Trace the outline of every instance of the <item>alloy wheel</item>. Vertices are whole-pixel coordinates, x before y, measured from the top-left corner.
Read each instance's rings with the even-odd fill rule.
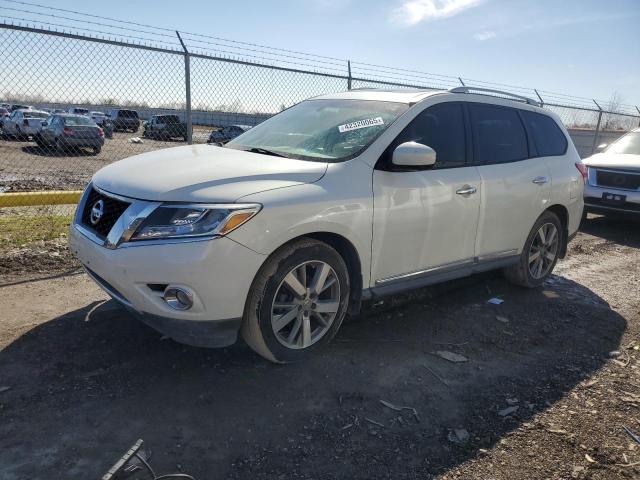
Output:
[[[532,277],[537,280],[543,278],[551,269],[558,255],[559,239],[558,230],[553,223],[544,223],[538,230],[531,244],[528,259],[528,263],[529,271]]]
[[[287,348],[296,349],[306,348],[317,342],[329,331],[338,312],[340,301],[340,281],[334,269],[328,264],[322,261],[308,261],[293,268],[284,278],[277,289],[272,306],[271,323],[273,331],[278,341]]]

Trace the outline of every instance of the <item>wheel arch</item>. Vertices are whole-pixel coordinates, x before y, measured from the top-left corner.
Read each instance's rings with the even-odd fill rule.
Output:
[[[567,252],[568,238],[569,233],[568,232],[569,213],[567,208],[563,205],[559,204],[554,204],[546,209],[545,212],[549,211],[555,214],[559,219],[561,223],[562,227],[563,238],[560,252],[559,257],[564,258]]]
[[[324,231],[317,231],[313,232],[305,233],[290,239],[273,250],[266,258],[264,263],[276,252],[290,244],[305,238],[309,238],[326,243],[336,250],[342,257],[347,265],[351,290],[348,310],[348,314],[353,315],[357,315],[360,311],[363,287],[362,268],[362,263],[356,247],[349,239],[344,236],[334,232]]]

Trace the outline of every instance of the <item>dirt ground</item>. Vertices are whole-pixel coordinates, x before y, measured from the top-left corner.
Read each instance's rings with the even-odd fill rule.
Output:
[[[40,149],[33,140],[21,141],[0,135],[0,191],[65,190],[83,188],[95,172],[104,166],[118,160],[141,153],[186,144],[178,139],[168,141],[143,138],[143,143],[130,143],[132,137],[142,137],[142,127],[137,133],[125,132],[115,132],[112,139],[105,139],[105,143],[99,155],[92,155],[89,150],[76,152],[58,153],[49,149]],[[205,143],[211,130],[210,127],[194,126],[193,143]]]
[[[242,344],[218,351],[186,347],[165,338],[131,318],[82,274],[63,274],[72,264],[51,265],[47,278],[29,280],[27,269],[20,278],[1,277],[0,300],[0,478],[4,479],[97,479],[140,437],[152,452],[151,462],[159,473],[184,471],[200,479],[381,479],[640,479],[640,446],[622,427],[640,435],[640,224],[591,216],[549,282],[541,289],[525,290],[508,285],[499,274],[485,274],[368,306],[360,318],[348,320],[332,344],[304,363],[282,366],[267,363]],[[438,356],[443,351],[462,355],[467,361],[453,363]],[[493,296],[505,300],[500,306],[486,303]]]

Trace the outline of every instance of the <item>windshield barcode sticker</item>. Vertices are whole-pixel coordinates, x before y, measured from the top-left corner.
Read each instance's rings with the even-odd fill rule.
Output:
[[[342,133],[363,128],[380,125],[384,124],[382,117],[377,117],[375,118],[365,119],[350,123],[346,124],[340,125],[338,127],[339,132]]]

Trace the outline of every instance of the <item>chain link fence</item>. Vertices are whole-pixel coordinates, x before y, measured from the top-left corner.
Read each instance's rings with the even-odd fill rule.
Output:
[[[545,92],[454,77],[348,61],[227,40],[201,35],[163,31],[154,35],[153,44],[135,43],[138,38],[128,29],[116,39],[98,36],[100,30],[92,29],[91,34],[62,32],[46,28],[0,23],[0,57],[3,71],[0,77],[0,116],[2,138],[0,144],[0,249],[27,245],[33,241],[58,237],[66,232],[79,192],[99,168],[130,156],[183,144],[225,140],[294,104],[312,96],[358,88],[412,88],[445,89],[464,84],[505,90],[539,98],[544,107],[556,111],[568,128],[581,155],[590,155],[599,143],[607,143],[640,124],[640,112],[610,111],[597,105],[585,106],[584,99]],[[68,112],[77,112],[82,116],[64,116]]]

